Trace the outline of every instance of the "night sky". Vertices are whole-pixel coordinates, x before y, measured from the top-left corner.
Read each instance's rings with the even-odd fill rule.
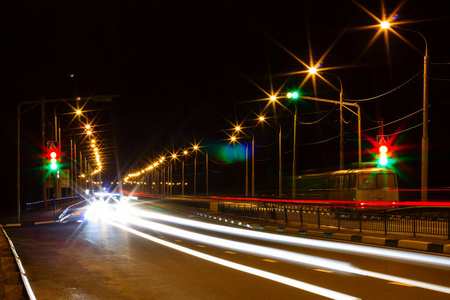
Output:
[[[322,61],[321,68],[330,68],[323,76],[339,90],[338,76],[342,82],[345,99],[365,99],[396,90],[374,100],[361,102],[363,137],[363,161],[373,160],[370,149],[380,129],[366,130],[384,124],[384,134],[391,135],[401,131],[393,141],[402,187],[420,188],[421,112],[413,114],[422,108],[423,66],[424,41],[417,33],[401,29],[396,30],[406,41],[391,33],[387,44],[382,34],[370,44],[378,29],[361,29],[378,23],[367,11],[381,19],[382,0],[359,1],[368,11],[349,0],[327,1],[323,0],[281,1],[105,1],[9,1],[2,13],[2,119],[4,170],[2,178],[7,187],[5,201],[14,203],[16,182],[17,104],[23,101],[104,95],[118,95],[111,103],[89,102],[85,105],[87,119],[94,125],[102,144],[104,163],[103,180],[114,180],[144,167],[157,156],[188,147],[197,142],[210,154],[211,187],[227,181],[237,190],[243,191],[243,164],[239,150],[229,157],[223,151],[234,124],[241,123],[248,136],[255,135],[258,180],[257,189],[277,190],[277,134],[271,126],[281,125],[283,134],[283,172],[287,177],[292,171],[292,113],[295,107],[285,99],[279,99],[287,108],[267,106],[268,96],[262,91],[286,93],[290,88],[302,86],[301,94],[339,100],[339,92],[317,78],[315,90],[311,79],[304,83],[305,74],[292,74],[306,69],[299,59],[308,65]],[[444,1],[384,1],[385,12],[388,16],[398,7],[396,22],[406,22],[399,26],[420,32],[426,37],[430,59],[430,182],[430,187],[449,187],[448,176],[443,176],[443,170],[450,167],[449,149],[450,101],[447,91],[450,83],[450,55],[448,51],[449,14]],[[339,163],[339,106],[302,100],[297,103],[299,116],[297,174],[338,168]],[[34,108],[22,116],[22,136],[23,186],[36,191],[39,162],[39,108]],[[356,117],[347,111],[343,118],[350,123],[345,125],[345,160],[347,166],[357,161]],[[61,114],[70,112],[69,106],[48,104],[49,117],[57,109]],[[269,118],[268,124],[258,127],[255,120],[261,112]],[[81,136],[82,131],[76,123],[65,132]],[[242,137],[240,145],[245,146],[251,139]],[[35,201],[36,197],[30,194],[27,201]],[[204,156],[199,155],[199,163],[205,162]],[[75,78],[64,76],[74,72]]]

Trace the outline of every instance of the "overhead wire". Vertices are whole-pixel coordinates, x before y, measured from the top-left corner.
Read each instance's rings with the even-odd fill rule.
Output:
[[[391,90],[379,95],[373,97],[362,99],[353,99],[343,98],[343,100],[348,101],[357,102],[361,102],[373,100],[380,98],[398,90],[402,88],[414,80],[421,74],[424,72],[422,70],[415,75],[409,79],[405,82]]]

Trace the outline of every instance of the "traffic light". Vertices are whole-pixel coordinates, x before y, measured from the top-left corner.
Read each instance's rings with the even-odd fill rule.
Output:
[[[51,149],[48,149],[49,168],[53,171],[55,171],[59,169],[59,166],[60,152],[55,148]]]
[[[291,99],[295,99],[294,100],[299,98],[300,95],[298,91],[291,91],[293,92],[288,92],[287,94],[287,98]]]
[[[389,161],[388,160],[388,147],[385,145],[380,145],[379,148],[379,155],[378,164],[383,167],[387,165]]]

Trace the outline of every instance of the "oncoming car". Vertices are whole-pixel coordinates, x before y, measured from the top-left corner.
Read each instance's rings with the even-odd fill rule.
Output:
[[[85,215],[85,219],[91,220],[96,219],[103,217],[110,216],[117,213],[125,215],[128,211],[129,205],[130,205],[129,200],[131,199],[135,199],[135,197],[130,197],[128,196],[124,197],[117,193],[106,193],[94,193],[94,195],[89,201],[90,203],[86,211]]]

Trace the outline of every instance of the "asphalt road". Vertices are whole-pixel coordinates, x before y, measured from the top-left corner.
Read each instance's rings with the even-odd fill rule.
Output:
[[[450,256],[391,249],[395,257],[387,258],[382,255],[382,247],[361,246],[362,253],[340,250],[341,245],[358,244],[327,241],[330,248],[310,245],[295,245],[290,243],[259,239],[227,232],[227,228],[238,228],[221,226],[222,232],[214,231],[209,228],[197,228],[184,223],[191,221],[219,225],[212,221],[208,223],[189,215],[159,209],[148,203],[138,205],[141,210],[166,214],[161,220],[145,217],[130,219],[126,221],[114,219],[118,215],[81,222],[73,222],[59,223],[6,229],[22,260],[37,299],[320,299],[345,297],[367,299],[448,299],[450,291]],[[417,261],[425,258],[441,260],[431,264]],[[294,237],[300,242],[321,241],[302,237]],[[257,232],[266,235],[279,237],[288,235]],[[173,223],[169,217],[181,218],[178,223]],[[406,259],[408,254],[418,254],[416,258]],[[245,232],[256,232],[243,228]]]

